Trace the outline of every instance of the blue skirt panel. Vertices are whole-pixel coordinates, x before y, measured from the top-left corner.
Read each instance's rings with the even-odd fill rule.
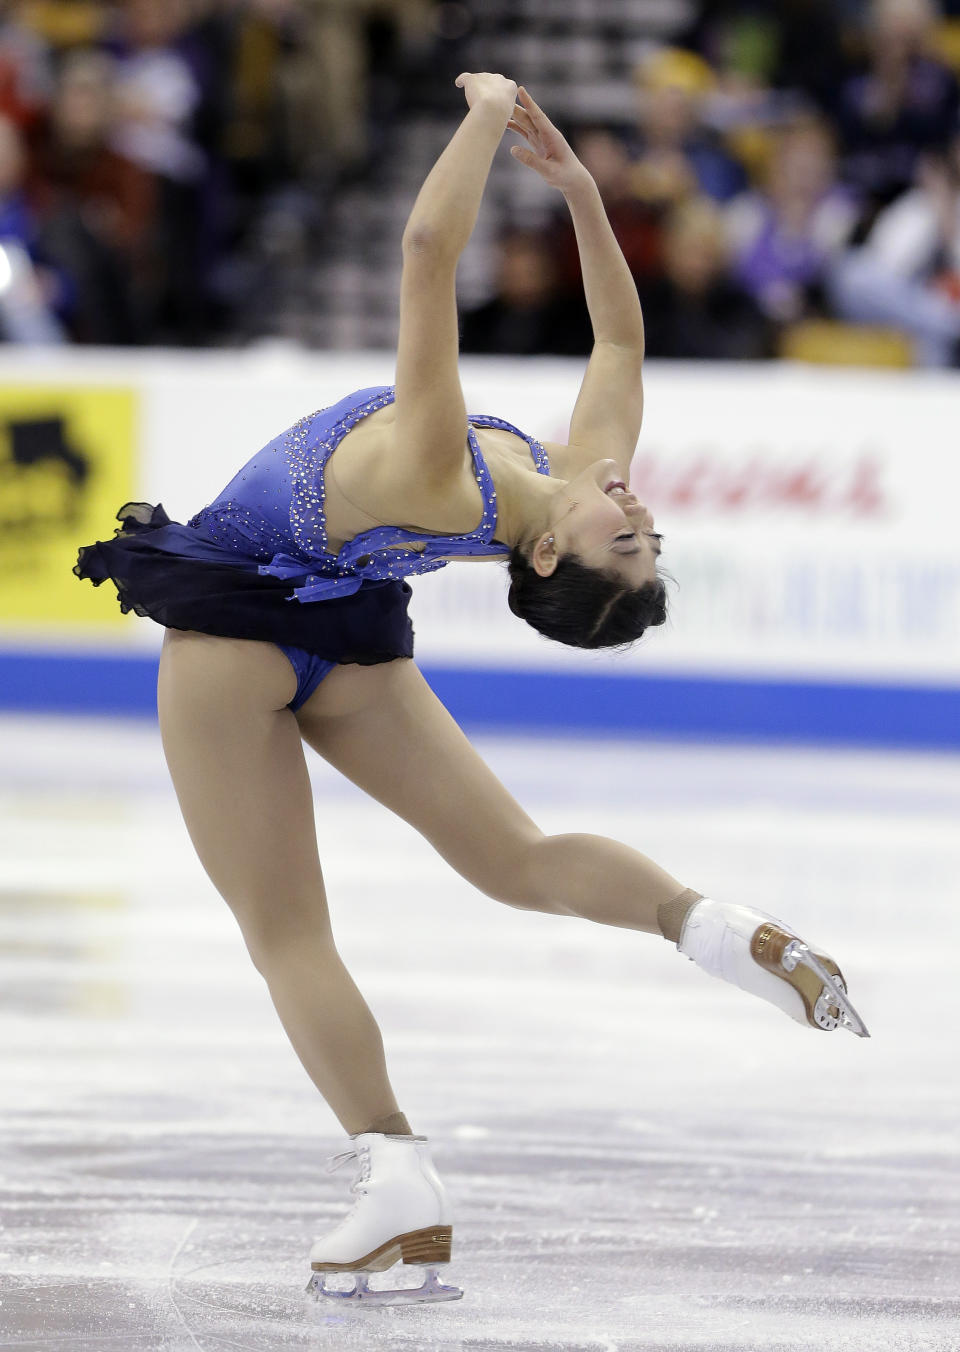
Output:
[[[117,515],[122,524],[112,539],[81,547],[74,573],[98,586],[109,579],[115,585],[122,611],[150,617],[166,627],[271,642],[332,664],[351,663],[369,665],[413,655],[413,629],[407,612],[411,590],[404,580],[365,581],[353,595],[335,596],[309,605],[294,598],[295,582],[260,573],[258,561],[216,541],[201,527],[172,522],[159,504],[127,503]]]

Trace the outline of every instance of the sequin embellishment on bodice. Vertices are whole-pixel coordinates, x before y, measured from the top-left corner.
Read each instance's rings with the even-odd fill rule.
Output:
[[[436,571],[452,557],[483,557],[508,554],[509,547],[493,540],[497,518],[496,489],[479,446],[474,427],[504,429],[526,440],[538,473],[549,474],[549,465],[543,445],[504,420],[490,415],[470,415],[467,438],[483,506],[481,522],[473,531],[458,535],[431,535],[389,525],[377,526],[357,535],[334,554],[329,552],[326,526],[324,472],[328,460],[345,435],[364,418],[395,401],[394,387],[374,387],[355,392],[331,407],[305,417],[252,458],[209,506],[192,517],[188,525],[199,527],[219,543],[261,563],[259,573],[299,582],[292,596],[303,603],[353,594],[366,582],[381,582]]]

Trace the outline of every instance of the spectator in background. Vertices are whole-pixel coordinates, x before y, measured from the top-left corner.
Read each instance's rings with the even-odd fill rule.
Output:
[[[461,350],[470,353],[497,353],[507,355],[588,355],[593,345],[588,314],[581,299],[579,306],[558,291],[556,267],[548,239],[540,232],[514,229],[505,233],[499,241],[496,294],[487,303],[462,315],[461,323]]]
[[[149,286],[152,261],[152,223],[157,186],[151,174],[114,151],[107,142],[113,126],[115,69],[113,60],[105,53],[81,48],[64,58],[48,119],[37,138],[31,180],[31,199],[38,212],[44,250],[70,276],[74,293],[70,319],[71,334],[77,341],[117,344],[133,343],[143,337],[142,297]]]
[[[45,43],[20,20],[17,12],[20,7],[11,0],[0,0],[0,114],[23,128],[29,128],[42,111],[50,95],[52,84],[52,72],[49,52]]]
[[[38,246],[36,221],[24,191],[26,159],[20,128],[8,118],[0,116],[0,337],[3,341],[33,343],[54,343],[62,340],[62,329],[55,311],[66,302],[62,279],[46,265]]]
[[[125,0],[117,52],[116,106],[112,149],[153,177],[157,186],[158,270],[149,320],[152,341],[200,344],[208,339],[210,322],[206,275],[212,263],[211,221],[206,191],[208,160],[193,138],[193,122],[201,104],[201,86],[181,48],[192,18],[186,0]]]
[[[213,6],[191,30],[182,47],[202,94],[198,114],[193,121],[193,137],[210,158],[225,164],[231,192],[239,198],[244,208],[255,206],[260,196],[292,181],[296,171],[291,151],[292,138],[308,134],[308,128],[300,128],[302,92],[298,87],[293,69],[306,44],[306,12],[300,0],[236,0],[229,5]]]
[[[329,181],[320,174],[325,152],[310,115],[311,101],[304,79],[303,55],[307,45],[308,17],[302,0],[233,0],[228,4],[212,5],[178,45],[188,61],[200,94],[190,133],[207,160],[203,192],[205,234],[200,247],[210,325],[216,342],[225,336],[242,341],[273,333],[300,334],[309,311],[311,234],[329,211]]]
[[[832,274],[832,295],[837,311],[845,318],[856,322],[889,324],[904,329],[914,340],[918,361],[929,366],[960,365],[960,138],[957,134],[947,155],[926,157],[919,165],[915,187],[879,214],[864,244],[841,258]]]
[[[753,300],[728,274],[721,211],[707,199],[699,198],[676,207],[669,220],[665,240],[665,275],[641,294],[645,319],[647,355],[655,357],[725,359],[758,359],[773,356],[775,329]]]
[[[377,34],[382,40],[384,23],[389,30],[398,56],[407,48],[428,45],[433,29],[431,19],[436,0],[302,0],[308,21],[309,42],[300,78],[308,96],[302,100],[302,123],[308,127],[315,145],[321,143],[337,171],[354,171],[367,163],[374,148],[370,113],[375,77]]]
[[[773,135],[762,188],[737,197],[726,210],[726,225],[733,263],[733,274],[769,318],[780,324],[802,319],[811,308],[820,308],[820,289],[828,263],[846,246],[860,214],[855,196],[838,182],[833,139],[826,124],[809,116],[786,126]]]
[[[735,96],[739,91],[770,87],[779,91],[800,92],[825,112],[833,109],[837,92],[847,71],[843,46],[844,4],[829,0],[699,0],[697,18],[681,38],[684,45],[693,47],[712,65],[725,92]]]
[[[0,116],[0,240],[16,242],[29,250],[33,246],[35,235],[35,221],[29,208],[23,188],[25,165],[25,157],[22,136],[16,123],[4,116]]]
[[[184,0],[165,0],[161,5],[152,0],[126,0],[123,10],[116,82],[116,120],[113,140],[116,149],[133,162],[167,180],[186,183],[196,182],[205,170],[205,159],[191,137],[191,123],[200,102],[200,89],[187,60],[178,49],[178,41],[183,35],[190,17]]]
[[[956,124],[958,109],[957,80],[947,67],[927,53],[931,33],[939,14],[932,0],[873,0],[865,30],[868,53],[867,70],[848,79],[841,90],[837,108],[840,135],[844,150],[844,177],[879,209],[911,185],[920,155],[946,145]]]
[[[706,100],[716,81],[708,65],[693,53],[676,48],[661,49],[639,66],[636,77],[638,89],[638,120],[631,185],[633,196],[654,207],[668,207],[699,193],[723,203],[747,186],[744,170],[705,125]]]
[[[660,273],[662,266],[662,212],[660,208],[637,198],[632,189],[632,161],[623,140],[606,128],[584,128],[573,137],[573,147],[578,157],[594,178],[615,236],[635,280],[641,284]],[[578,246],[569,213],[565,210],[557,217],[554,234],[561,289],[572,296],[582,297],[582,279]]]

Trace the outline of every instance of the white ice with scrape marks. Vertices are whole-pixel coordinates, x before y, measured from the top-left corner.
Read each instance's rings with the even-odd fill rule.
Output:
[[[778,913],[838,957],[874,1038],[818,1034],[706,977],[657,938],[504,908],[472,892],[408,829],[312,759],[321,847],[339,947],[382,1024],[394,1083],[416,1130],[428,1133],[457,1211],[450,1275],[467,1293],[450,1306],[342,1310],[305,1299],[310,1241],[346,1208],[350,1178],[322,1167],[346,1142],[291,1052],[230,915],[196,863],[166,778],[155,729],[146,724],[2,719],[0,739],[0,1348],[29,1352],[223,1352],[232,1349],[629,1352],[698,1349],[711,1352],[954,1352],[960,1344],[960,1088],[955,1051],[960,1020],[960,760],[949,757],[536,740],[483,741],[480,749],[545,829],[604,831],[645,849],[690,886]]]

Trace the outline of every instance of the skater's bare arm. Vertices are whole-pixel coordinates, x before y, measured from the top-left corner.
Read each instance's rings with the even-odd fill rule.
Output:
[[[466,447],[467,417],[457,366],[459,345],[455,289],[456,265],[473,229],[490,167],[514,104],[516,85],[498,74],[466,74],[457,79],[467,98],[470,110],[421,187],[403,235],[403,262],[396,381],[396,454],[406,472],[440,487],[461,471]]]
[[[594,335],[594,347],[571,421],[570,444],[585,449],[585,464],[603,455],[613,457],[628,472],[641,426],[643,407],[642,363],[644,356],[644,329],[642,311],[633,279],[609,222],[595,182],[566,141],[522,86],[510,128],[523,136],[525,144],[512,147],[512,154],[563,193],[572,216],[582,268],[584,289]]]
[[[585,447],[591,460],[600,455],[614,458],[627,476],[641,429],[644,400],[642,369],[645,347],[643,319],[636,286],[608,220],[595,181],[588,175],[565,194],[576,231],[586,297],[594,333],[594,346],[571,419],[569,438],[571,445]]]

